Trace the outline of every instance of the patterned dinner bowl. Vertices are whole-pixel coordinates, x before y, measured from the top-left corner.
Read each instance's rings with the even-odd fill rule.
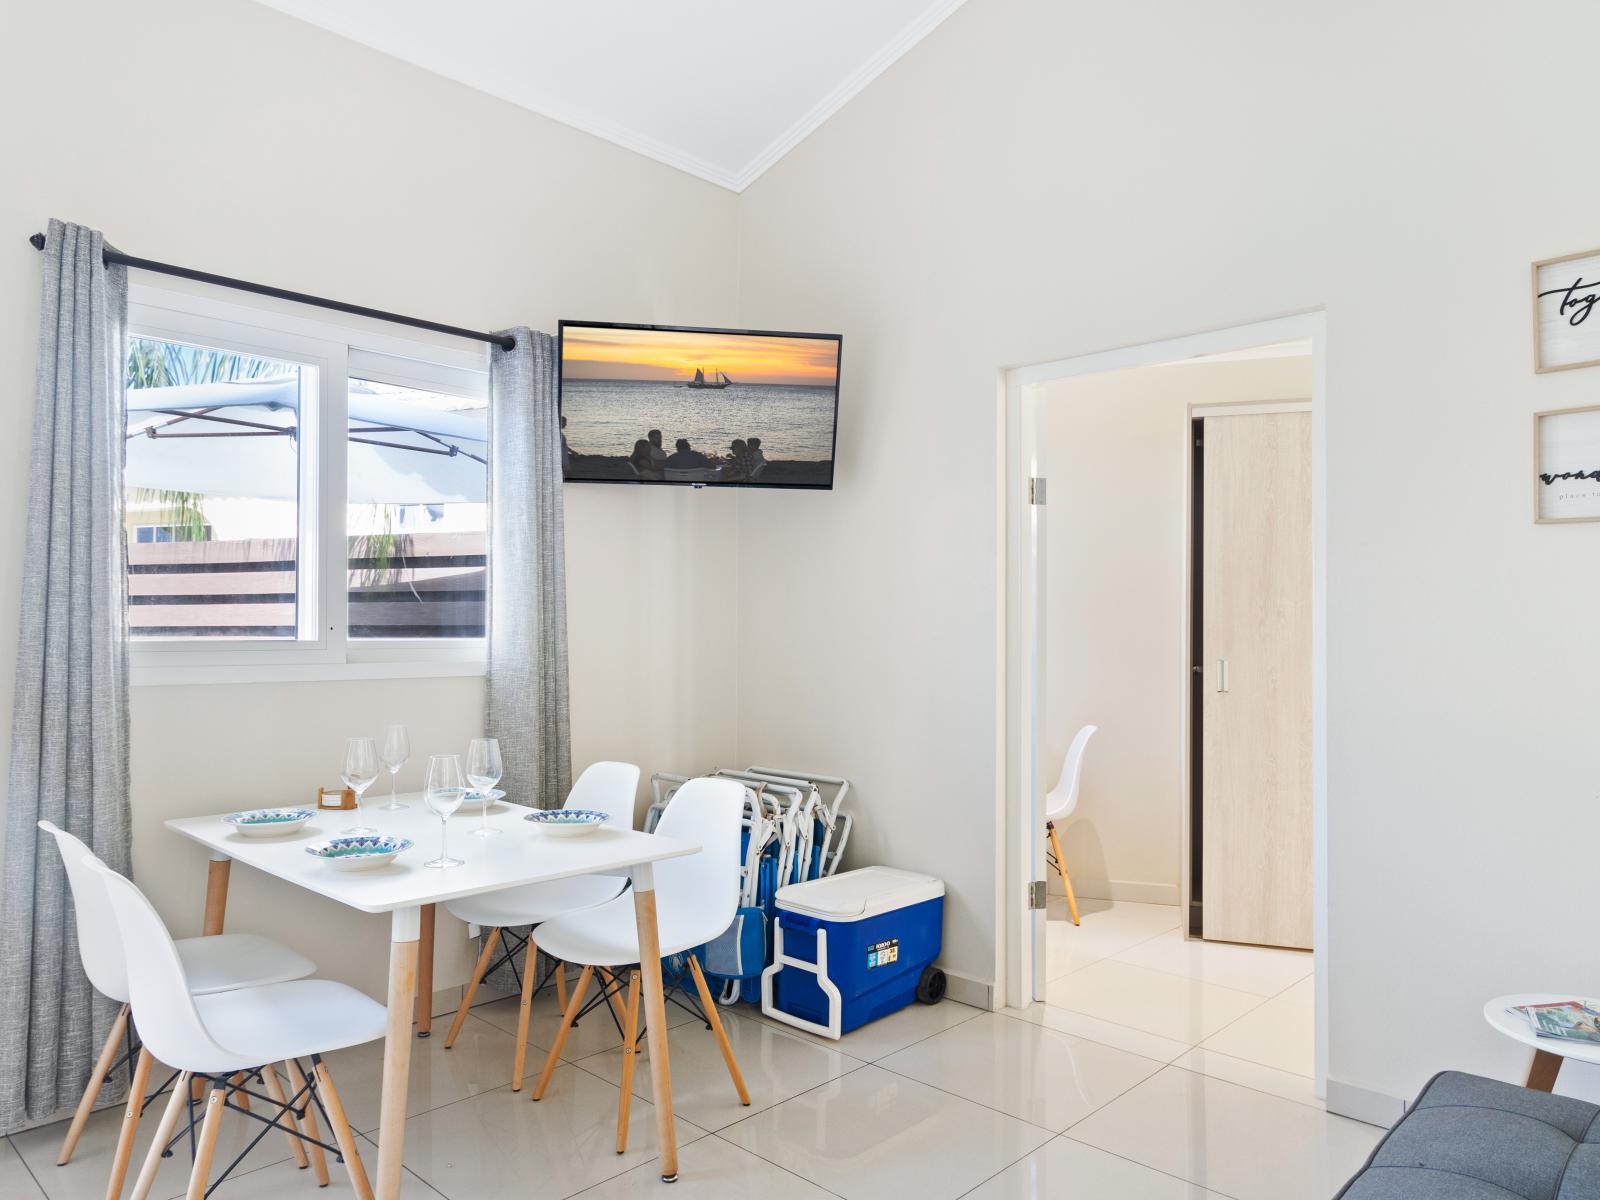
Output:
[[[242,835],[252,837],[271,837],[284,836],[298,831],[315,815],[313,811],[305,808],[290,807],[248,810],[227,814],[222,819]]]
[[[305,852],[339,870],[363,870],[384,866],[391,862],[401,853],[411,848],[414,843],[408,838],[382,835],[339,836],[317,845],[305,847]]]
[[[524,819],[536,825],[542,833],[551,836],[569,837],[587,834],[605,824],[609,818],[607,813],[594,810],[571,809],[540,810],[527,814]]]

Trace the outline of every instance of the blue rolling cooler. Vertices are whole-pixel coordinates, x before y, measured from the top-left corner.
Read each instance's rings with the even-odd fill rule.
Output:
[[[761,974],[762,1011],[776,1020],[835,1039],[863,1024],[898,1010],[917,998],[919,982],[941,951],[944,883],[935,877],[876,865],[784,887],[776,892],[776,919],[773,924],[773,963]]]

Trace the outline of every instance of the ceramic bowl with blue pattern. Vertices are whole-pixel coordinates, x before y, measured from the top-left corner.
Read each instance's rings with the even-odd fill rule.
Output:
[[[363,870],[385,866],[414,844],[411,839],[384,835],[338,836],[322,843],[304,848],[307,853],[339,870]]]
[[[222,819],[242,835],[252,837],[279,837],[297,832],[316,814],[311,810],[297,807],[248,810],[227,814]]]
[[[537,811],[527,814],[524,819],[534,824],[544,834],[551,836],[570,837],[588,834],[604,825],[610,819],[607,813],[595,810],[569,809]]]

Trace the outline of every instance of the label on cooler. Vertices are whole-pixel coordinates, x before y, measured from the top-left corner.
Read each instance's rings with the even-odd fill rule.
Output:
[[[867,947],[867,969],[893,964],[898,958],[899,939],[895,938],[876,943]]]

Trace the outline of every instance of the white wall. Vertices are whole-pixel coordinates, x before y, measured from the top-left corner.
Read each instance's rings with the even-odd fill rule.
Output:
[[[1530,413],[1594,401],[1600,370],[1536,377],[1531,370],[1528,263],[1600,242],[1594,207],[1600,161],[1586,153],[1585,110],[1562,85],[1590,73],[1600,8],[1580,0],[1520,4],[1138,0],[1121,5],[972,0],[747,191],[741,209],[741,318],[755,325],[842,330],[846,347],[839,490],[810,506],[763,498],[739,512],[745,586],[784,564],[802,564],[814,585],[741,610],[743,652],[782,687],[743,704],[740,741],[772,740],[781,723],[859,780],[882,855],[945,875],[953,888],[948,952],[961,968],[991,975],[994,931],[997,370],[1325,307],[1328,327],[1331,1079],[1391,1096],[1410,1095],[1441,1066],[1517,1076],[1524,1053],[1483,1025],[1485,999],[1528,986],[1600,994],[1586,906],[1600,821],[1591,679],[1600,671],[1600,526],[1535,527],[1530,514]]]
[[[1041,761],[1046,780],[1054,782],[1074,733],[1086,723],[1100,726],[1085,755],[1078,811],[1058,828],[1077,895],[1174,904],[1180,902],[1187,777],[1188,622],[1190,405],[1310,398],[1311,359],[1298,357],[1151,366],[1059,381],[1037,389],[1040,470],[1049,480],[1044,512],[1046,563],[1046,659]],[[1049,874],[1051,888],[1060,891],[1059,875]]]
[[[732,325],[736,290],[735,197],[685,175],[242,0],[75,1],[10,6],[0,47],[0,265],[0,420],[0,507],[13,515],[0,532],[0,730],[9,726],[38,303],[39,256],[24,240],[53,216],[96,226],[125,251],[475,328],[528,324],[551,331],[562,316]],[[733,757],[736,705],[724,632],[735,627],[734,496],[576,486],[566,493],[574,766],[609,756],[656,768],[701,768]],[[197,932],[204,884],[204,856],[159,827],[166,816],[309,798],[317,784],[335,782],[343,736],[408,722],[419,754],[400,784],[419,787],[426,748],[461,747],[481,723],[482,680],[450,680],[137,688],[132,697],[135,874],[179,933]],[[382,995],[387,922],[348,914],[242,871],[234,872],[230,928],[283,930],[333,974]],[[441,920],[438,986],[461,982],[469,966],[460,925]]]
[[[1541,985],[1600,994],[1584,905],[1600,818],[1588,680],[1600,666],[1593,597],[1600,586],[1600,526],[1534,527],[1529,514],[1529,414],[1593,401],[1597,372],[1530,373],[1527,263],[1595,245],[1600,162],[1586,153],[1583,96],[1600,10],[1581,0],[1521,4],[1136,0],[1118,6],[972,0],[739,198],[237,0],[14,5],[0,49],[0,264],[0,411],[20,435],[30,406],[38,262],[23,238],[54,214],[99,226],[131,251],[473,325],[549,324],[563,314],[837,330],[847,335],[837,491],[740,497],[572,490],[569,521],[577,756],[624,753],[651,767],[780,756],[851,776],[864,818],[853,857],[921,867],[948,880],[947,965],[981,981],[995,977],[998,369],[1320,307],[1328,309],[1331,1077],[1398,1097],[1443,1065],[1515,1075],[1523,1056],[1479,1019],[1487,995]],[[164,807],[280,798],[239,745],[195,738],[230,708],[275,722],[298,790],[327,773],[326,727],[375,696],[459,742],[477,711],[472,683],[144,691],[136,697],[136,867],[174,919],[198,911],[200,863],[156,827]],[[0,658],[15,635],[19,526],[0,529]],[[352,918],[350,978],[373,985],[383,931]],[[26,440],[0,442],[7,511],[21,512]],[[235,909],[237,924],[323,919],[283,904]],[[9,715],[9,666],[0,669],[0,729]],[[739,657],[740,695],[727,684],[726,655]]]

